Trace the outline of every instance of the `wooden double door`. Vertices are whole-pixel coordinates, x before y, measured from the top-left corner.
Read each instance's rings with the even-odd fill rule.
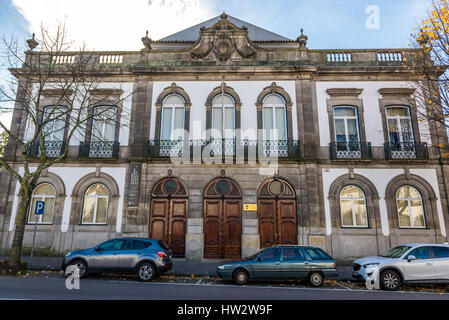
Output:
[[[297,244],[297,215],[296,196],[294,190],[290,184],[284,180],[280,179],[273,179],[264,183],[259,190],[258,197],[258,212],[259,220],[260,248],[270,247],[274,245]]]
[[[241,255],[242,214],[242,198],[240,189],[236,183],[232,180],[227,178],[221,178],[213,181],[206,187],[204,197],[204,254],[204,258],[209,259],[239,259]]]
[[[150,238],[165,241],[168,246],[173,252],[173,257],[185,257],[185,237],[187,226],[188,200],[187,188],[177,178],[167,178],[158,182],[153,189],[150,209],[151,211],[150,215],[149,232]]]

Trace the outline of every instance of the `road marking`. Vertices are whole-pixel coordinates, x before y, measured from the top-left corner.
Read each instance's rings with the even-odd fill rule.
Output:
[[[201,279],[195,284],[200,285],[203,279]]]

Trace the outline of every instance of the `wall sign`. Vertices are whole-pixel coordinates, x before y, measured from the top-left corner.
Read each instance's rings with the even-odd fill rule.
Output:
[[[257,204],[244,204],[244,211],[257,211]]]
[[[139,202],[139,189],[142,165],[140,164],[130,164],[130,173],[129,194],[129,199],[128,206],[133,207],[137,207]]]

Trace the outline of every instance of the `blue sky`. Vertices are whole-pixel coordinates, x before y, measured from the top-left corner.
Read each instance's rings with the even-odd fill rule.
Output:
[[[34,32],[38,33],[41,24],[51,27],[58,21],[64,21],[69,31],[68,37],[79,44],[85,42],[88,48],[94,50],[140,50],[142,46],[140,39],[148,29],[153,39],[158,39],[219,15],[224,11],[233,16],[295,40],[303,27],[309,38],[308,47],[312,49],[369,48],[395,48],[408,47],[410,36],[414,28],[425,16],[431,4],[431,0],[127,0],[0,0],[0,36],[14,37],[23,42]],[[368,29],[365,23],[369,15],[366,12],[367,7],[375,5],[379,10],[379,29]],[[0,83],[8,75],[0,61]],[[11,116],[2,114],[0,120],[8,122]]]

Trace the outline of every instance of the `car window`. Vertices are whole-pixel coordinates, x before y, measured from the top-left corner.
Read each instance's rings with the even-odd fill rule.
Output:
[[[435,258],[449,258],[449,248],[447,247],[432,247]]]
[[[150,246],[151,244],[152,243],[148,242],[137,240],[125,240],[124,244],[121,249],[122,250],[135,250],[144,249]]]
[[[322,250],[318,248],[304,248],[305,252],[309,255],[312,260],[330,260],[333,259]]]
[[[121,246],[122,248],[123,240],[119,239],[115,239],[106,242],[100,245],[99,246],[102,251],[111,251],[120,250]]]
[[[165,242],[161,240],[158,240],[158,243],[161,248],[165,250],[169,250],[169,249]]]
[[[283,259],[284,261],[299,260],[305,260],[305,258],[301,252],[296,248],[284,248],[283,251]]]
[[[269,248],[271,249],[267,249],[262,256],[264,261],[278,261],[280,260],[281,250],[280,248]]]
[[[382,256],[382,257],[391,258],[398,258],[400,257],[407,251],[412,247],[409,246],[400,246],[389,249],[386,253],[385,252]]]
[[[416,257],[416,259],[430,259],[430,252],[429,247],[420,247],[411,251],[408,255],[408,256],[412,255]]]

